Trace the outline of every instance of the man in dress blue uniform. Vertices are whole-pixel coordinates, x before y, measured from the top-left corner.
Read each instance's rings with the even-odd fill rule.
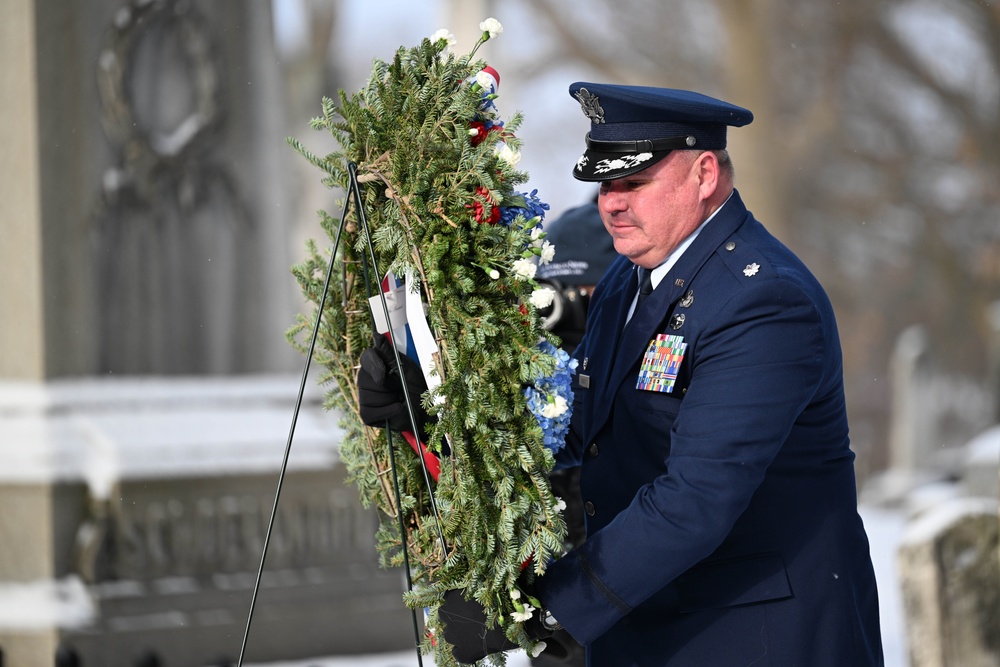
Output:
[[[575,82],[569,89],[591,121],[586,150],[573,171],[576,179],[600,182],[599,209],[619,255],[595,290],[588,313],[587,332],[575,353],[578,360],[572,430],[559,465],[582,464],[581,489],[587,516],[587,541],[551,565],[537,584],[546,626],[561,625],[586,648],[593,667],[867,667],[883,664],[876,587],[867,537],[857,510],[854,456],[849,446],[839,338],[832,307],[822,287],[804,265],[751,215],[733,186],[733,167],[726,150],[726,128],[751,123],[749,110],[689,91]],[[470,644],[498,650],[457,626],[444,634],[467,657]]]

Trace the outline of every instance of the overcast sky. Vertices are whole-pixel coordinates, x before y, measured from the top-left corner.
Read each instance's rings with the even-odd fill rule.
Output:
[[[596,191],[593,185],[575,181],[570,173],[583,148],[583,140],[589,124],[568,92],[569,83],[588,77],[582,72],[555,68],[529,81],[519,79],[516,64],[532,57],[543,57],[545,29],[525,15],[522,3],[514,2],[497,5],[495,16],[504,26],[504,33],[479,52],[500,72],[501,82],[497,104],[503,118],[508,119],[517,111],[524,113],[524,121],[517,133],[524,143],[520,167],[529,173],[530,180],[521,188],[525,190],[538,189],[540,198],[552,207],[546,220],[551,220],[564,210],[587,201]],[[443,3],[438,0],[343,0],[338,36],[344,46],[341,66],[346,76],[344,87],[350,93],[361,87],[368,78],[372,58],[387,59],[400,46],[413,46],[440,28],[455,29],[443,15]],[[280,48],[288,49],[301,42],[306,28],[302,5],[306,0],[275,0],[275,24]]]

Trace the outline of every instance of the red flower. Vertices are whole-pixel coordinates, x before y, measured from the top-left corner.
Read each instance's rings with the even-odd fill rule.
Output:
[[[475,134],[470,131],[470,139],[473,146],[478,146],[486,137],[487,131],[483,122],[475,121],[470,124],[470,130],[476,130]]]
[[[487,129],[482,121],[474,121],[470,123],[470,130],[476,130],[475,134],[470,133],[470,141],[473,146],[477,146],[483,142],[487,137],[489,132],[502,132],[503,128],[502,125],[496,124]]]
[[[481,224],[495,224],[501,219],[501,213],[499,208],[495,203],[490,195],[489,190],[479,185],[476,189],[476,194],[480,195],[487,203],[489,208],[489,212],[488,217],[486,212],[487,206],[477,199],[471,204],[466,205],[466,208],[472,209],[474,213],[474,219]]]

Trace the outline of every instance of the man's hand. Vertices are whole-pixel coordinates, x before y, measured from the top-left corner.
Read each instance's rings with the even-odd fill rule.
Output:
[[[445,639],[453,648],[453,655],[457,661],[464,664],[473,663],[484,658],[489,654],[520,648],[517,644],[508,640],[504,633],[499,627],[487,628],[484,607],[475,600],[466,600],[462,590],[449,590],[444,597],[444,602],[439,609],[438,617],[444,624],[443,634]],[[531,618],[525,622],[524,629],[529,638],[533,640],[546,640],[546,645],[554,633],[542,624],[539,610],[535,610]],[[564,657],[567,651],[559,642],[552,646],[551,656],[558,658]]]
[[[404,380],[401,381],[391,343],[384,336],[378,335],[374,346],[361,353],[358,380],[359,410],[362,422],[370,426],[383,427],[387,425],[396,431],[412,431],[413,429],[403,394],[403,381],[405,381],[408,394],[413,404],[418,428],[422,431],[428,417],[420,405],[420,397],[427,388],[420,367],[409,357],[400,352]]]
[[[466,600],[462,590],[450,590],[445,594],[444,601],[438,612],[438,617],[444,624],[443,634],[446,641],[451,644],[454,657],[459,663],[468,664],[474,663],[484,658],[489,654],[518,648],[517,644],[510,642],[499,627],[487,628],[484,607],[475,600]]]

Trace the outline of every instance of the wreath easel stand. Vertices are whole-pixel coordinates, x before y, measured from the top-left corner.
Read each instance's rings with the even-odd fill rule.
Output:
[[[384,292],[380,289],[373,290],[368,264],[376,277],[380,275],[361,197],[356,165],[352,162],[348,164],[350,190],[344,206],[318,306],[316,320],[311,336],[284,452],[252,594],[237,666],[242,667],[270,540],[277,513],[278,504],[286,472],[298,417],[303,400],[308,375],[343,232],[352,200],[356,209],[356,215],[366,240],[367,260],[362,264],[368,296],[374,291],[378,294],[386,323],[390,321],[388,305]],[[386,428],[390,468],[403,557],[406,591],[413,592],[412,573],[408,554],[405,524],[401,507],[401,498],[392,432],[387,423]],[[429,495],[431,507],[444,554],[448,551],[431,483],[430,473],[423,457],[418,456]],[[402,383],[404,398],[413,433],[419,433],[414,403],[405,382]],[[422,667],[421,634],[416,609],[411,609],[417,664]],[[401,353],[392,345],[397,371],[403,376]],[[373,335],[379,335],[372,321]]]

